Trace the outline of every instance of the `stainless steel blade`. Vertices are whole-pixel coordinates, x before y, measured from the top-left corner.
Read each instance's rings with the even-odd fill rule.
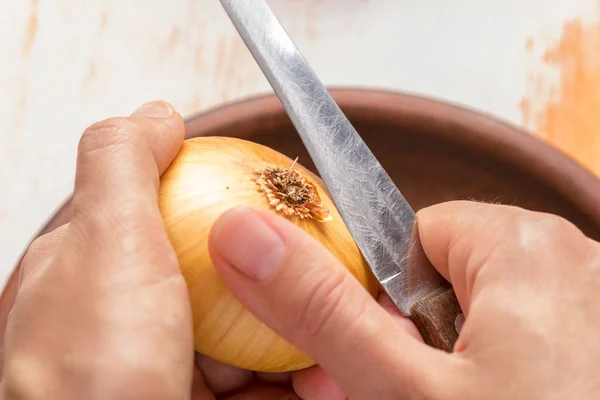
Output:
[[[221,0],[222,5],[284,106],[317,168],[345,223],[375,275],[403,315],[410,315],[410,303],[421,295],[438,287],[444,282],[444,278],[429,264],[419,262],[417,257],[410,257],[415,213],[308,64],[264,0]]]

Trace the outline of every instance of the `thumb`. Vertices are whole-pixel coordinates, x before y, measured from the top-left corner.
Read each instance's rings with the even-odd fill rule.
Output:
[[[229,288],[248,310],[272,329],[314,360],[337,382],[347,395],[354,399],[417,397],[436,398],[425,394],[442,385],[436,384],[450,368],[442,368],[449,360],[446,354],[428,347],[401,328],[394,318],[381,307],[331,253],[298,227],[270,211],[257,211],[239,207],[226,213],[218,219],[211,232],[210,249],[214,264]]]

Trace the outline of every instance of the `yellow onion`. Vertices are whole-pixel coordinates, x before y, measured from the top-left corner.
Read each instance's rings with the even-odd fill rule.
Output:
[[[215,220],[225,211],[236,206],[246,206],[271,210],[287,218],[321,243],[351,272],[373,297],[378,293],[378,284],[330,198],[320,178],[290,158],[268,147],[241,139],[222,137],[202,137],[186,140],[175,159],[160,179],[159,204],[168,236],[177,255],[182,273],[187,283],[193,312],[194,332],[194,346],[196,351],[217,361],[249,370],[267,372],[281,372],[301,369],[314,365],[313,361],[295,347],[280,337],[256,318],[229,292],[212,263],[208,249],[208,234]]]

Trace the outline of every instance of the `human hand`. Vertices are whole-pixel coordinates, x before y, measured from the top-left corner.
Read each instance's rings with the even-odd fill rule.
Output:
[[[181,116],[165,103],[151,103],[139,108],[130,118],[113,118],[93,125],[83,134],[79,146],[75,184],[72,201],[73,216],[69,223],[37,239],[30,247],[23,260],[21,284],[6,328],[4,361],[0,395],[3,400],[22,399],[89,399],[158,399],[162,400],[177,399],[208,400],[227,392],[234,399],[282,399],[292,395],[290,387],[268,384],[282,377],[268,375],[254,376],[251,372],[234,369],[199,356],[194,364],[192,319],[187,289],[175,255],[165,232],[157,201],[159,177],[175,157],[184,139],[184,124]]]
[[[214,263],[232,293],[254,314],[283,337],[313,358],[320,366],[293,374],[294,389],[305,400],[325,399],[320,388],[339,385],[336,399],[448,399],[600,399],[600,245],[588,238],[572,224],[556,216],[528,211],[515,207],[465,202],[449,202],[421,210],[417,215],[417,227],[424,250],[433,265],[452,283],[466,318],[453,353],[448,353],[426,346],[414,333],[415,329],[409,320],[377,304],[332,255],[297,227],[272,213],[243,209],[230,210],[216,222],[211,233],[210,248]],[[235,250],[240,247],[255,250],[240,256]]]

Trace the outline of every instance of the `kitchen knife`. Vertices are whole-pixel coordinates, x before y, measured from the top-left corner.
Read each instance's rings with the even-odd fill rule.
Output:
[[[271,10],[265,0],[220,0],[223,7],[277,95],[299,134],[350,232],[377,279],[402,314],[411,317],[427,344],[451,352],[458,335],[455,323],[461,311],[453,289],[429,262],[421,247],[415,227],[415,213],[393,182],[307,63]]]

